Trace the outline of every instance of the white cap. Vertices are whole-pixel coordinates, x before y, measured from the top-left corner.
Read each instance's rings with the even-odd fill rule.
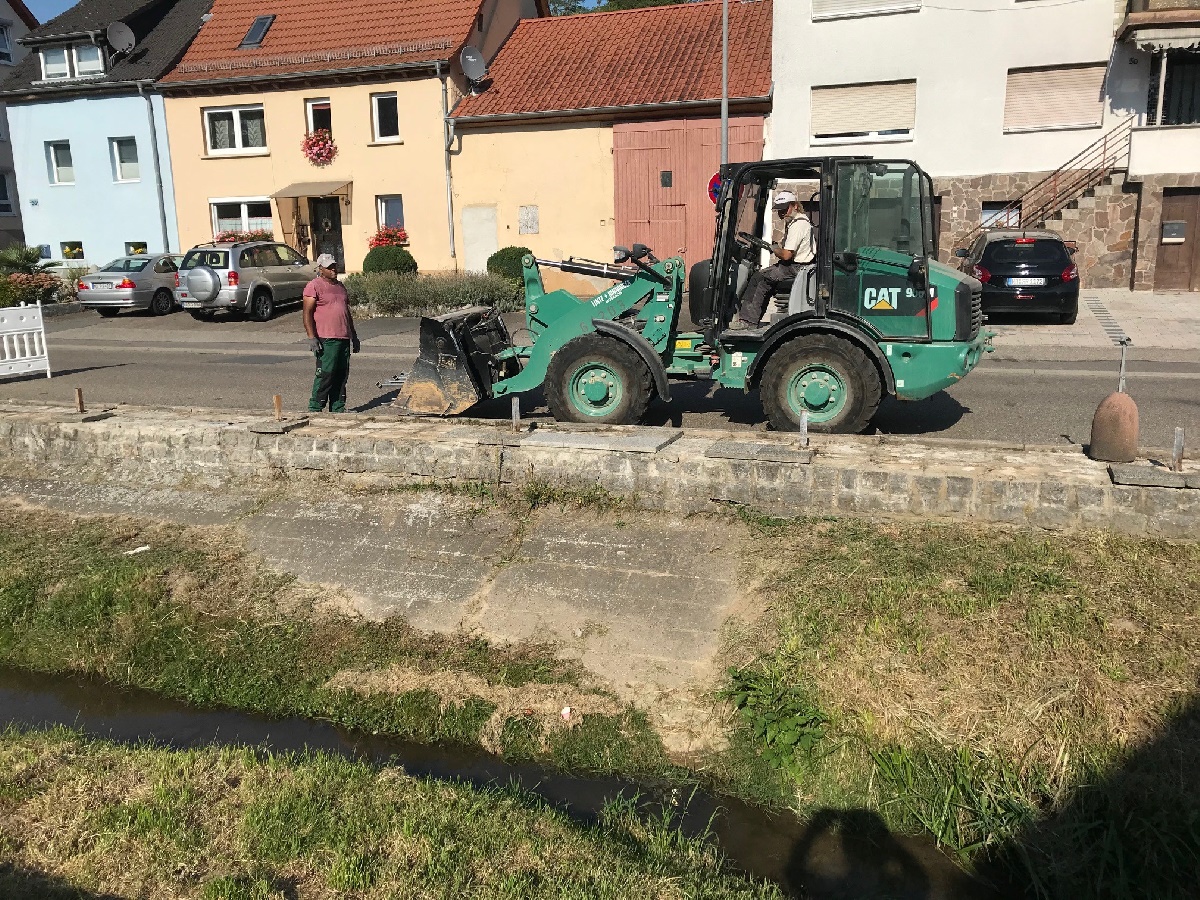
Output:
[[[776,193],[773,203],[775,207],[784,206],[798,202],[796,195],[791,191],[783,190]]]
[[[327,268],[336,268],[337,263],[335,257],[327,252],[318,256],[315,262],[318,267]]]

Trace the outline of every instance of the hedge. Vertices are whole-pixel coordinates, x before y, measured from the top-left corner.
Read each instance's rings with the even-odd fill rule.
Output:
[[[418,268],[415,259],[407,250],[398,246],[388,245],[372,248],[368,253],[363,264],[363,272],[368,274],[382,273],[417,274]]]
[[[509,246],[500,249],[491,255],[486,262],[486,268],[489,273],[503,276],[523,284],[523,271],[522,260],[524,256],[531,255],[531,249],[517,246]]]
[[[427,276],[390,273],[365,273],[347,276],[345,283],[352,305],[368,305],[372,312],[379,315],[435,315],[466,305],[494,306],[504,313],[523,309],[522,292],[509,279],[489,274],[440,274]]]

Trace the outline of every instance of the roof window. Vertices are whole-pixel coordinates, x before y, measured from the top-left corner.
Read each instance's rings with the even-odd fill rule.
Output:
[[[255,49],[261,45],[276,16],[272,15],[265,15],[256,18],[237,49]]]

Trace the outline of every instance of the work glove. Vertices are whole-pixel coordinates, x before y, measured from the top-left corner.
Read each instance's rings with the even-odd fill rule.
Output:
[[[360,342],[356,334],[353,334],[351,340],[351,352],[357,354],[360,350]]]
[[[317,337],[310,337],[308,340],[310,351],[319,356],[323,350],[323,342]]]

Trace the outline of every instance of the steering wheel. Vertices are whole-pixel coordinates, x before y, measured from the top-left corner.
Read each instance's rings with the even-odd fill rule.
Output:
[[[738,242],[748,247],[755,247],[766,251],[771,252],[772,248],[771,244],[755,236],[745,232],[738,232],[736,238]]]

